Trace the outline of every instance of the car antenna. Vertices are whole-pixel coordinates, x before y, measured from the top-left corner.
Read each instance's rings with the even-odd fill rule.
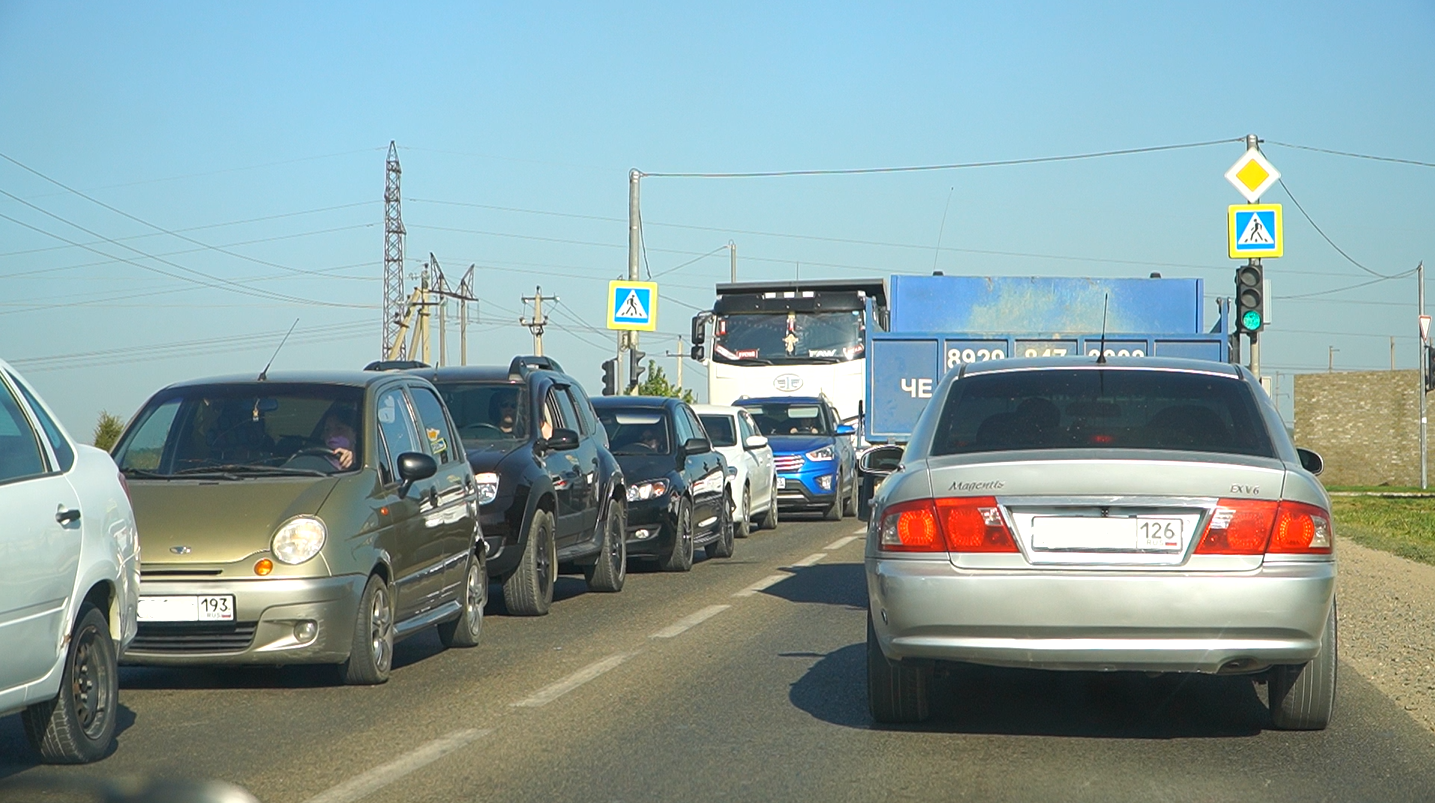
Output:
[[[1107,321],[1107,310],[1109,303],[1109,292],[1104,296],[1103,309],[1103,319],[1098,356],[1095,364],[1102,365],[1106,364],[1105,347],[1104,349]]]
[[[267,381],[267,373],[277,355],[298,323],[299,319],[297,317],[295,321],[291,326],[274,353],[269,361],[259,375],[257,381]]]

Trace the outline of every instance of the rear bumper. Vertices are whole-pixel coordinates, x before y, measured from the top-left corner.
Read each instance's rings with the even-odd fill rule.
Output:
[[[961,570],[943,555],[933,559],[866,559],[871,617],[885,655],[896,660],[920,659],[1045,669],[1113,671],[1121,670],[1213,673],[1258,671],[1272,665],[1305,663],[1321,653],[1321,636],[1335,591],[1334,562],[1267,563],[1255,571],[1238,573],[1026,571]]]
[[[124,664],[173,665],[339,663],[349,656],[358,601],[368,576],[359,574],[331,578],[140,582],[141,596],[165,596],[233,594],[236,608],[234,622],[194,623],[140,623],[139,632],[122,658]],[[318,625],[314,638],[302,642],[296,637],[295,626],[307,621]]]

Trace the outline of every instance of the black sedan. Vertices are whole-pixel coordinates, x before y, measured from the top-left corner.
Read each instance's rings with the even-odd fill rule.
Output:
[[[608,436],[611,448],[627,481],[627,554],[655,558],[663,571],[689,571],[696,546],[703,546],[709,557],[730,558],[734,548],[731,518],[732,503],[725,490],[726,463],[713,449],[704,428],[688,404],[673,398],[618,396],[591,399]]]

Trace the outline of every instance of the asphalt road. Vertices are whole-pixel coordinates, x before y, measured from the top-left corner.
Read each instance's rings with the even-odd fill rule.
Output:
[[[937,718],[921,727],[876,728],[867,717],[864,686],[865,597],[856,520],[838,522],[792,521],[738,543],[734,559],[701,561],[686,576],[635,571],[620,595],[586,594],[580,578],[563,578],[552,614],[539,620],[508,617],[492,605],[483,641],[476,649],[444,651],[431,631],[400,644],[392,681],[375,689],[334,687],[325,668],[179,670],[132,668],[122,671],[123,715],[116,753],[96,765],[74,768],[34,767],[17,717],[0,719],[0,800],[84,800],[37,787],[130,777],[215,778],[242,785],[265,802],[716,800],[1427,800],[1435,798],[1435,738],[1350,669],[1342,673],[1335,724],[1322,734],[1268,731],[1261,688],[1239,678],[1179,678],[965,669],[942,683]]]

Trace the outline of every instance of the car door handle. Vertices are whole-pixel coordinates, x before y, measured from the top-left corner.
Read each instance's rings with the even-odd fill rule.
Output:
[[[56,520],[59,524],[64,525],[77,521],[81,518],[81,511],[78,509],[66,509],[63,505],[59,505],[55,517]]]

